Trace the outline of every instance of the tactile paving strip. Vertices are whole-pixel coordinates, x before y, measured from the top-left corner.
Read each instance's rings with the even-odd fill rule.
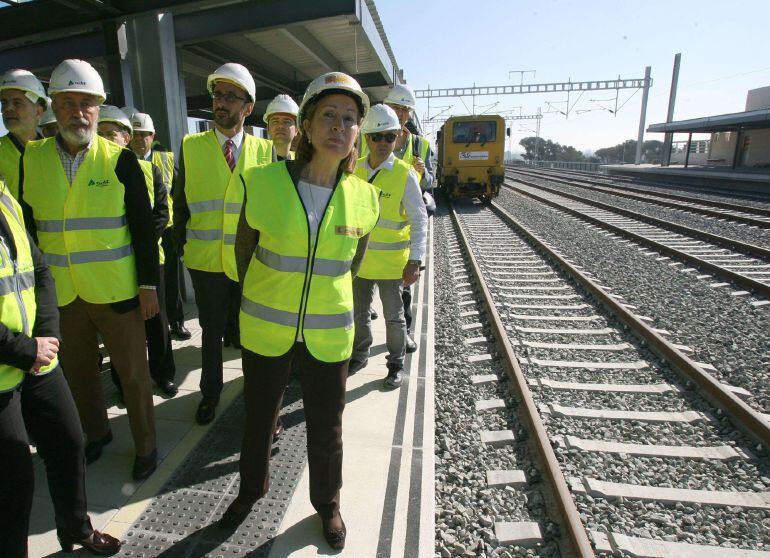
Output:
[[[238,465],[245,413],[242,395],[238,397],[230,407],[218,417],[217,422],[177,469],[126,534],[125,543],[119,555],[134,558],[165,557],[225,557],[246,556],[258,558],[267,556],[306,463],[306,430],[299,386],[291,385],[285,395],[281,415],[285,431],[275,445],[271,462],[271,485],[268,494],[254,505],[250,514],[236,531],[224,531],[215,524],[236,496],[239,488]]]

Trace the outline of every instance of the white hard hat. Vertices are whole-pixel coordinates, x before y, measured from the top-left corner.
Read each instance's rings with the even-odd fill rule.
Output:
[[[56,116],[53,112],[52,108],[49,106],[44,112],[38,125],[42,127],[48,124],[57,122]]]
[[[134,115],[140,112],[136,107],[130,106],[123,106],[125,107],[121,107],[121,110],[130,118],[128,119],[133,119]]]
[[[338,90],[351,93],[360,101],[362,112],[361,116],[363,117],[369,109],[369,98],[363,91],[358,82],[350,76],[341,72],[329,72],[316,78],[309,84],[299,107],[298,116],[298,127],[301,127],[301,123],[303,115],[303,110],[309,102],[321,93],[330,90]]]
[[[397,115],[393,109],[383,104],[378,104],[371,107],[364,118],[361,127],[362,134],[370,134],[387,131],[396,131],[402,129]]]
[[[416,109],[416,98],[414,92],[409,86],[402,84],[395,84],[388,93],[384,101],[385,103],[398,105],[406,107],[410,109]]]
[[[26,70],[18,69],[12,69],[5,73],[0,80],[0,91],[8,89],[16,89],[22,91],[31,102],[36,103],[42,100],[43,103],[47,108],[49,99],[48,99],[43,85],[32,73]]]
[[[139,112],[135,112],[131,118],[131,124],[134,131],[148,132],[155,133],[155,130],[153,121],[149,114]]]
[[[289,95],[283,94],[278,94],[267,106],[266,111],[263,117],[264,122],[267,123],[270,115],[278,113],[293,115],[296,119],[299,109],[298,105],[296,103]]]
[[[248,93],[251,102],[255,101],[256,86],[253,78],[249,71],[243,66],[237,63],[226,63],[218,68],[215,72],[209,75],[207,79],[207,88],[209,92],[213,92],[214,84],[218,81],[222,80],[233,84],[239,87]]]
[[[69,92],[85,93],[99,97],[99,104],[102,104],[106,98],[106,94],[101,76],[88,62],[76,59],[67,59],[60,63],[53,71],[49,85],[49,94],[53,96],[60,93]]]
[[[107,122],[111,122],[122,125],[128,129],[130,133],[133,133],[133,129],[131,121],[128,117],[122,110],[115,106],[107,105],[103,105],[100,108],[98,123]]]

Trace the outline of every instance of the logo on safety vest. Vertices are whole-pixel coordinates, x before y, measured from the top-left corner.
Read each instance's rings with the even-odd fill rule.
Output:
[[[335,231],[337,235],[350,236],[355,238],[359,238],[363,236],[363,231],[361,228],[341,225],[335,226]]]
[[[111,180],[107,179],[99,180],[90,179],[88,185],[88,186],[103,187],[109,186]]]

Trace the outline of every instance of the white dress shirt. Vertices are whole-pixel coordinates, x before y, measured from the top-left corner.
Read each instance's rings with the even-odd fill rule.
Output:
[[[234,136],[230,138],[223,134],[217,129],[215,127],[215,132],[221,148],[224,154],[224,145],[228,139],[232,140],[234,145],[233,150],[234,159],[237,165],[242,148],[244,137],[244,133],[243,129]]]
[[[423,260],[426,250],[428,223],[428,218],[419,183],[420,179],[416,171],[410,169],[408,175],[404,192],[400,205],[405,209],[410,226],[410,260]],[[369,164],[369,156],[358,166],[366,169],[369,181],[375,173],[381,169],[392,170],[396,157],[392,152],[388,158],[377,167],[372,169]]]

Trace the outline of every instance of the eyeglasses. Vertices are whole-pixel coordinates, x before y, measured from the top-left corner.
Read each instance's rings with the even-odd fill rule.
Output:
[[[237,100],[244,102],[250,102],[249,99],[242,97],[238,96],[231,92],[224,93],[217,91],[212,91],[211,96],[213,100],[223,100],[228,103],[233,103]]]
[[[374,142],[378,143],[384,141],[388,143],[392,143],[396,141],[397,136],[398,135],[392,132],[386,133],[378,133],[368,134],[368,137]]]

